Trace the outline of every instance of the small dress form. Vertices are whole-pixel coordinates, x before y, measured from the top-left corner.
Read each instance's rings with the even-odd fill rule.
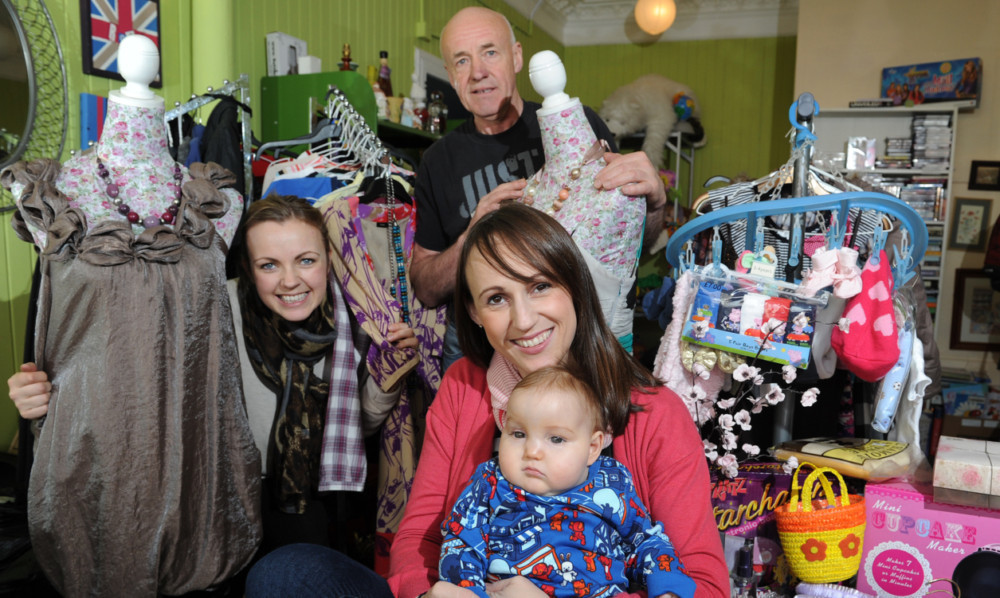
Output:
[[[533,56],[529,64],[529,73],[533,86],[545,98],[538,114],[545,158],[544,167],[529,180],[522,201],[548,213],[561,223],[572,236],[583,254],[595,283],[605,318],[610,329],[626,348],[631,348],[633,312],[627,305],[627,298],[635,280],[646,208],[644,198],[627,196],[616,190],[595,190],[593,177],[607,164],[603,159],[604,149],[589,124],[580,101],[563,93],[566,77],[561,61],[553,52],[544,51]]]
[[[49,411],[36,434],[35,458],[29,484],[28,515],[33,550],[47,577],[63,596],[140,596],[175,595],[210,587],[234,575],[249,562],[260,540],[260,462],[243,407],[239,363],[224,273],[226,243],[217,228],[224,214],[238,221],[243,202],[220,189],[235,180],[232,174],[216,165],[195,164],[183,176],[182,200],[171,225],[132,226],[116,209],[96,165],[99,156],[125,203],[144,217],[161,216],[177,197],[176,168],[168,153],[162,103],[131,103],[112,92],[104,133],[95,152],[69,160],[64,166],[51,159],[16,164],[2,173],[2,181],[19,199],[13,226],[21,238],[39,246],[41,275],[35,344],[38,367],[49,375],[52,385]]]

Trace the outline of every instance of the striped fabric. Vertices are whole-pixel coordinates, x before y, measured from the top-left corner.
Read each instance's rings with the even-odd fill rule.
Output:
[[[343,490],[359,492],[363,489],[367,472],[367,464],[362,435],[360,404],[357,382],[357,362],[351,335],[346,332],[351,330],[350,315],[339,284],[331,277],[331,292],[335,305],[335,323],[338,334],[334,343],[330,364],[330,390],[323,439],[320,472],[319,491]]]

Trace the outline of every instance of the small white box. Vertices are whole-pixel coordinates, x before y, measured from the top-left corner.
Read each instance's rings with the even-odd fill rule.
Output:
[[[306,55],[308,56],[303,56],[298,59],[298,74],[313,74],[322,72],[322,59],[316,56]]]
[[[300,72],[299,60],[307,55],[307,42],[281,32],[271,32],[266,35],[267,75],[272,76],[295,74]]]
[[[849,170],[860,170],[871,169],[874,167],[876,156],[876,139],[863,137],[850,137],[847,142],[846,168]]]

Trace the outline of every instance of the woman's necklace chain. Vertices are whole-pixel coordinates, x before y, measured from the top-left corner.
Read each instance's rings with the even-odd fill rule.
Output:
[[[393,297],[397,299],[401,306],[401,318],[404,323],[410,325],[408,294],[402,243],[401,233],[395,213],[396,205],[393,182],[390,175],[387,179],[386,187],[387,191],[387,227],[390,255],[390,271],[394,276],[390,289]]]
[[[183,177],[179,165],[174,163],[173,179],[177,187],[176,197],[164,213],[160,217],[148,216],[144,219],[120,198],[120,187],[112,181],[110,173],[99,156],[96,157],[98,175],[105,184],[105,192],[115,206],[118,213],[125,216],[132,225],[141,225],[148,229],[156,226],[172,224],[180,206],[182,194],[182,188],[181,184]]]

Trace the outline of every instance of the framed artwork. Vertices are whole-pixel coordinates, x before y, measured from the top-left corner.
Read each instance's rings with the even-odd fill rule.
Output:
[[[1000,161],[972,161],[969,179],[968,188],[973,190],[1000,191]]]
[[[948,249],[959,249],[977,251],[985,250],[988,234],[987,227],[991,223],[990,215],[992,200],[986,199],[956,198],[951,219],[951,224],[948,245]]]
[[[1000,350],[1000,294],[993,290],[989,276],[979,269],[958,269],[956,273],[955,290],[951,325],[950,348],[960,350],[977,350],[981,351]]]
[[[151,39],[160,49],[159,20],[159,0],[80,0],[82,52],[83,72],[86,74],[125,81],[118,72],[118,44],[127,33],[141,34]],[[161,75],[159,72],[150,87],[162,87]]]

